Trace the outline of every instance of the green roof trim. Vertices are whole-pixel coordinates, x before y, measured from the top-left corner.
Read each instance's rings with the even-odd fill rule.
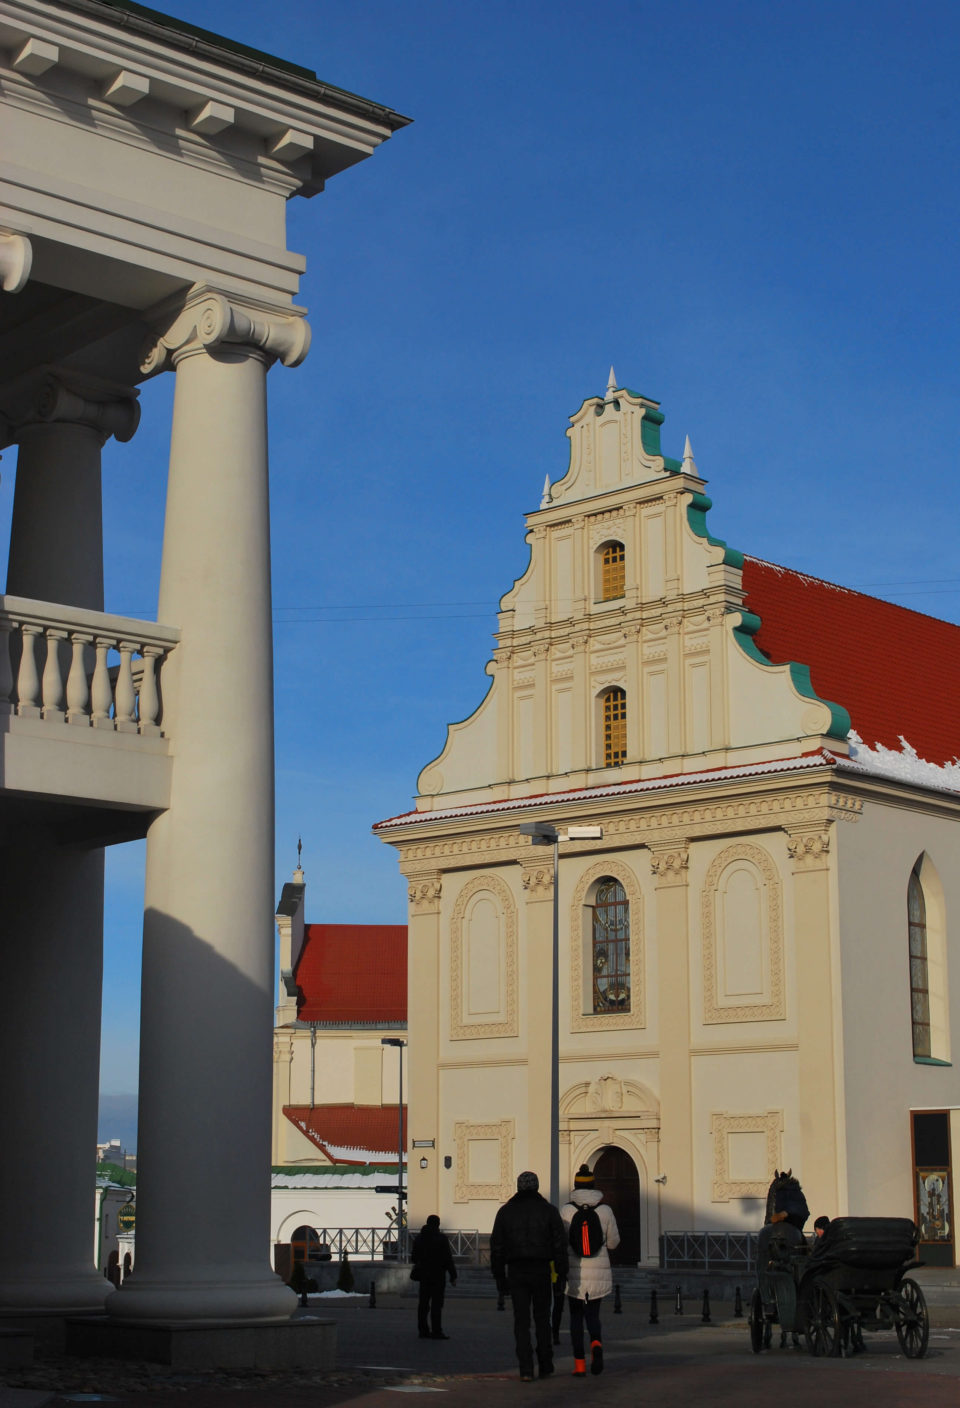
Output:
[[[843,706],[821,698],[812,687],[809,665],[789,661],[788,666],[791,682],[800,696],[826,706],[830,712],[830,723],[825,736],[845,741],[852,726],[850,715]],[[762,666],[769,668],[783,668],[775,665],[760,650],[753,638],[762,625],[761,617],[742,609],[740,624],[734,628],[733,633],[738,644],[747,656]]]
[[[664,420],[664,415],[649,408],[645,408],[641,424],[641,439],[643,450],[649,455],[661,456],[660,428]]]
[[[948,1067],[952,1066],[952,1062],[939,1058],[920,1056],[915,1055],[913,1058],[914,1063],[933,1066]]]
[[[671,457],[663,456],[664,465],[665,469],[671,473],[678,473],[682,471],[682,461],[676,459]]]
[[[706,514],[712,506],[712,500],[707,496],[698,492],[693,492],[687,508],[688,524],[695,535],[705,539],[709,545],[724,548],[723,563],[742,570],[744,562],[744,554],[738,550],[728,547],[725,541],[711,536],[706,524]]]
[[[392,1164],[386,1163],[320,1165],[272,1166],[271,1174],[293,1177],[301,1175],[339,1177],[347,1173],[363,1173],[368,1174],[389,1173],[396,1177],[397,1164],[395,1160]]]

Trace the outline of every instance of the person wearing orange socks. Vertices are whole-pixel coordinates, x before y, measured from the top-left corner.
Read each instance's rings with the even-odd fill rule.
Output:
[[[575,1177],[575,1184],[570,1201],[561,1208],[561,1216],[568,1233],[570,1260],[567,1289],[570,1312],[570,1330],[574,1361],[574,1376],[586,1375],[584,1324],[590,1337],[590,1372],[596,1376],[603,1371],[603,1351],[600,1320],[600,1307],[603,1297],[611,1292],[613,1286],[611,1266],[608,1250],[618,1247],[620,1239],[615,1217],[611,1209],[602,1202],[603,1193],[595,1187],[593,1175],[587,1165],[581,1165]]]

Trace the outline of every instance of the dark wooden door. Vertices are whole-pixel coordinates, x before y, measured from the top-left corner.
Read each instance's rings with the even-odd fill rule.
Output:
[[[616,1218],[621,1239],[619,1247],[609,1253],[612,1265],[634,1265],[641,1259],[639,1175],[635,1164],[626,1152],[616,1146],[608,1146],[601,1153],[593,1169],[596,1187],[603,1192],[604,1200],[610,1207]]]

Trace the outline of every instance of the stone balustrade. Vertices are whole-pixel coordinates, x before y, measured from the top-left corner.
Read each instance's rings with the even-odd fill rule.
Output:
[[[146,736],[162,734],[162,700],[160,681],[162,664],[179,640],[179,630],[129,618],[7,595],[0,597],[0,714]]]

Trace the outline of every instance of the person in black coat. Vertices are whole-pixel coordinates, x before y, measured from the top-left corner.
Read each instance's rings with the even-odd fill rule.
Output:
[[[536,1350],[540,1379],[553,1373],[551,1262],[557,1275],[565,1280],[568,1268],[567,1236],[558,1209],[539,1194],[539,1181],[535,1173],[527,1171],[518,1176],[516,1194],[498,1210],[491,1235],[491,1269],[500,1293],[510,1293],[513,1307],[515,1341],[521,1380],[533,1379],[533,1350],[530,1331],[530,1317],[532,1309],[536,1339]]]
[[[448,1238],[440,1230],[440,1218],[431,1214],[412,1244],[411,1256],[419,1284],[418,1313],[418,1329],[420,1338],[449,1339],[443,1331],[441,1321],[446,1279],[449,1274],[451,1286],[456,1284],[457,1275]]]

